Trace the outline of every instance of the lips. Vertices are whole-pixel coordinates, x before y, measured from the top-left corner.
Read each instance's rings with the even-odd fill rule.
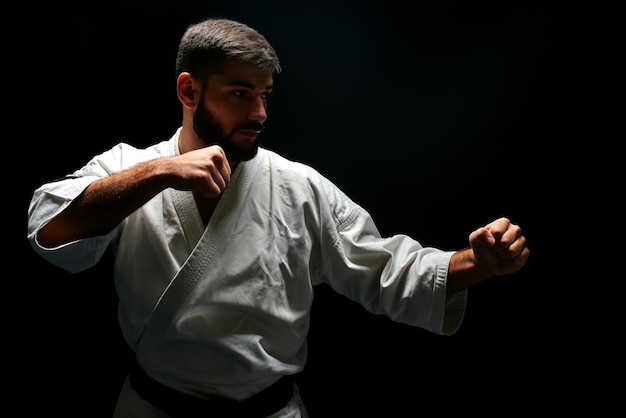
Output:
[[[247,138],[251,139],[255,139],[261,132],[260,130],[252,130],[247,129],[243,130],[238,130],[238,133],[242,135]]]

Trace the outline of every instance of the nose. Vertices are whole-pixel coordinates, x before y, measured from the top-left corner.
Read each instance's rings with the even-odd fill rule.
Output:
[[[249,118],[251,120],[263,123],[267,118],[266,108],[267,104],[265,98],[259,95],[254,99],[250,109]]]

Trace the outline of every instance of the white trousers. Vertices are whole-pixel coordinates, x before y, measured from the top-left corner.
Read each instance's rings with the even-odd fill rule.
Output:
[[[161,410],[140,396],[131,386],[127,377],[122,387],[114,413],[112,418],[171,418],[171,415]],[[294,383],[294,390],[293,395],[289,402],[280,410],[265,418],[308,418],[308,414],[299,393],[298,387]],[[210,410],[207,414],[207,418],[211,418]]]

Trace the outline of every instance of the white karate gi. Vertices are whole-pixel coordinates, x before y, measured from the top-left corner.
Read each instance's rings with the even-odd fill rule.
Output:
[[[466,290],[446,299],[446,277],[451,252],[422,247],[419,242],[404,234],[382,238],[369,214],[313,168],[284,158],[262,147],[254,159],[239,164],[205,229],[191,192],[167,189],[155,196],[106,235],[76,241],[47,250],[36,242],[36,233],[47,221],[67,207],[91,182],[148,160],[178,154],[179,129],[170,139],[142,150],[123,143],[93,158],[87,165],[62,180],[45,184],[35,191],[29,209],[28,237],[35,251],[51,263],[75,273],[95,265],[110,244],[115,254],[114,280],[119,298],[119,322],[126,342],[137,352],[140,365],[155,379],[188,394],[211,394],[241,400],[271,385],[282,375],[300,372],[306,363],[310,309],[316,284],[328,283],[335,291],[363,305],[368,311],[439,334],[452,335],[460,326],[465,310]]]

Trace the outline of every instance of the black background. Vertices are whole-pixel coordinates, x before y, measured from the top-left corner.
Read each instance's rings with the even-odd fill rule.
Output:
[[[142,147],[172,136],[182,115],[175,93],[174,62],[178,40],[189,23],[214,15],[236,18],[260,30],[276,48],[285,70],[276,77],[263,145],[320,170],[372,213],[383,235],[407,233],[426,245],[447,249],[465,247],[470,231],[504,214],[523,227],[532,254],[525,268],[514,275],[489,280],[471,289],[462,330],[450,337],[438,336],[373,315],[324,287],[319,288],[313,308],[309,362],[298,382],[311,417],[378,416],[382,417],[521,416],[608,410],[617,398],[612,376],[618,371],[615,316],[618,276],[612,270],[620,261],[619,230],[622,219],[615,202],[622,194],[616,143],[625,137],[615,129],[622,11],[617,2],[415,2],[388,1],[370,4],[355,2],[316,3],[282,2],[117,1],[72,3],[54,2],[24,3],[11,32],[15,54],[7,52],[5,84],[17,91],[10,106],[18,116],[10,122],[16,133],[7,139],[8,159],[20,158],[8,172],[20,178],[16,221],[7,219],[11,232],[18,226],[18,259],[11,246],[7,262],[14,267],[5,296],[7,364],[15,373],[9,384],[21,411],[44,409],[65,416],[110,416],[126,371],[127,352],[118,330],[109,258],[92,270],[72,275],[43,262],[26,243],[26,212],[32,191],[40,184],[78,168],[92,156],[121,141]]]

